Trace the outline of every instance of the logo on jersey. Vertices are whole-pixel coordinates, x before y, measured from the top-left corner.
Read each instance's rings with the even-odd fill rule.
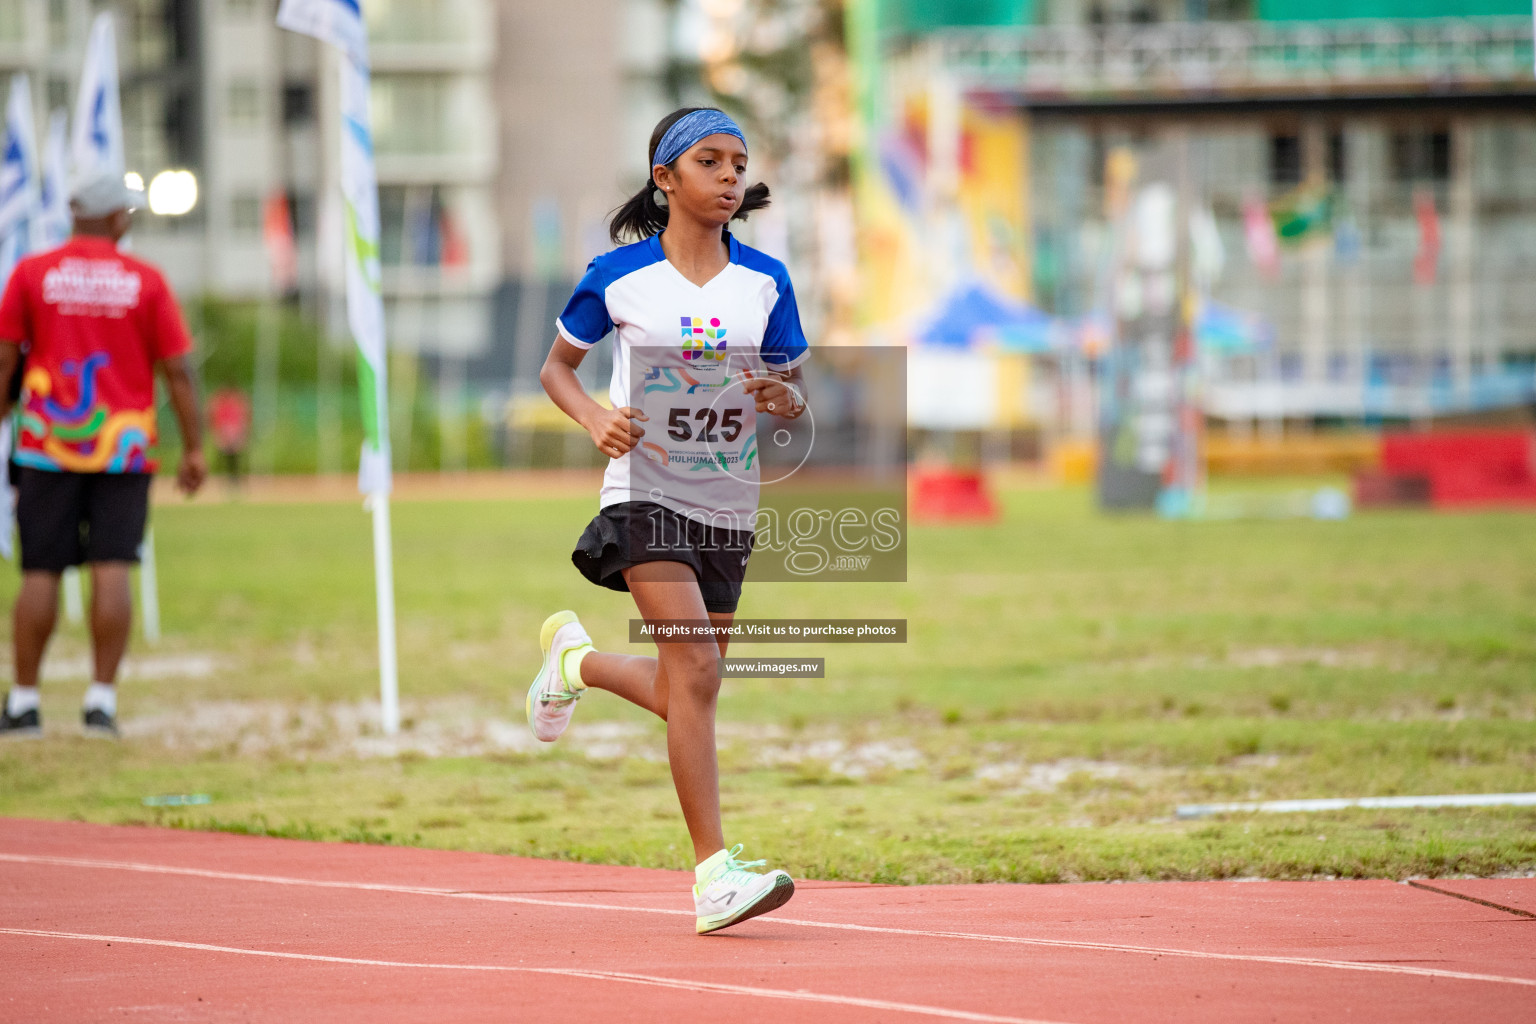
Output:
[[[139,274],[129,270],[117,260],[88,260],[66,257],[45,273],[43,283],[43,299],[46,304],[56,306],[61,315],[103,316],[120,319],[139,304],[142,282]]]
[[[686,360],[718,361],[725,359],[726,339],[726,329],[722,327],[719,318],[710,318],[707,325],[702,317],[680,317],[683,355]]]

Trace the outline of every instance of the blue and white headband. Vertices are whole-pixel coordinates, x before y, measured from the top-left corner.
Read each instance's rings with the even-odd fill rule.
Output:
[[[738,138],[746,146],[746,139],[740,127],[725,113],[712,109],[701,109],[688,114],[679,119],[665,132],[656,149],[653,166],[667,166],[704,138],[716,134],[729,134]]]

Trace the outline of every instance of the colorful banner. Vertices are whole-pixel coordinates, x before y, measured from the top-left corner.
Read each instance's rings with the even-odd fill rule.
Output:
[[[365,438],[360,460],[359,487],[363,494],[387,494],[391,485],[388,429],[386,347],[381,283],[380,228],[377,185],[369,109],[369,76],[365,28],[358,0],[283,0],[276,19],[280,27],[311,35],[342,51],[340,66],[341,130],[340,174],[346,224],[345,267],[347,318],[359,355],[359,388]]]
[[[293,233],[291,212],[285,192],[277,190],[270,194],[264,204],[262,233],[267,254],[272,283],[281,293],[291,292],[297,285],[297,249]]]
[[[1280,253],[1274,222],[1265,204],[1261,199],[1251,197],[1243,204],[1244,234],[1249,258],[1266,280],[1273,281],[1280,277]]]
[[[1270,208],[1278,239],[1287,243],[1302,243],[1332,232],[1335,212],[1335,195],[1326,189],[1303,186],[1274,202]]]
[[[1434,196],[1428,189],[1420,189],[1415,192],[1413,199],[1414,210],[1419,229],[1419,243],[1413,263],[1413,275],[1415,283],[1419,285],[1433,284],[1437,277],[1441,243],[1441,230]]]
[[[113,16],[108,11],[96,16],[92,29],[76,102],[71,150],[72,165],[76,174],[86,174],[95,169],[104,168],[121,174],[126,170],[123,128],[118,85],[118,67]]]
[[[869,327],[908,325],[926,319],[954,286],[976,280],[1001,297],[1027,301],[1030,296],[1030,257],[1024,226],[1028,221],[1028,129],[1021,114],[981,111],[961,101],[956,127],[953,195],[937,183],[948,174],[929,151],[931,113],[926,95],[909,96],[901,109],[899,122],[870,128],[877,136],[872,163],[862,175],[854,193],[860,238],[863,317]]]

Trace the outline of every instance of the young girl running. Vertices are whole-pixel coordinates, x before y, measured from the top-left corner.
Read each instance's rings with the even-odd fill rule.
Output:
[[[709,633],[732,622],[751,549],[757,500],[756,415],[765,412],[793,419],[805,410],[798,368],[808,351],[785,266],[731,237],[727,224],[769,204],[766,185],[746,186],[747,146],[742,130],[719,109],[691,108],[674,112],[659,122],[650,139],[651,181],[614,213],[609,231],[616,246],[631,234],[640,240],[593,259],[557,323],[558,335],[539,376],[553,402],[586,430],[607,458],[599,515],[586,527],[571,558],[584,577],[601,586],[630,593],[644,621],[682,620],[704,626],[684,642],[659,642],[657,658],[598,652],[571,610],[549,616],[541,631],[544,664],[529,690],[525,708],[534,734],[547,743],[563,733],[577,701],[592,687],[615,693],[665,720],[672,777],[695,851],[697,932],[711,932],[778,908],[793,895],[794,883],[785,871],[754,872],[765,861],[740,861],[741,845],[727,849],[721,823],[714,723],[726,637]],[[586,352],[616,326],[618,334],[608,410],[589,398],[575,374]]]

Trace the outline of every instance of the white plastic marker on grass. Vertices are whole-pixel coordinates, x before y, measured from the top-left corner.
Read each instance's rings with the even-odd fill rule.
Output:
[[[140,548],[140,597],[143,637],[149,645],[158,644],[161,637],[161,626],[155,542],[153,529],[149,529]]]
[[[78,566],[72,566],[65,569],[61,575],[61,580],[65,618],[71,624],[79,624],[85,620],[82,573]]]
[[[1198,818],[1217,814],[1250,812],[1281,813],[1328,811],[1355,808],[1422,808],[1510,806],[1536,806],[1536,793],[1507,793],[1503,794],[1472,794],[1454,795],[1311,799],[1181,805],[1176,808],[1176,816],[1181,819]]]

